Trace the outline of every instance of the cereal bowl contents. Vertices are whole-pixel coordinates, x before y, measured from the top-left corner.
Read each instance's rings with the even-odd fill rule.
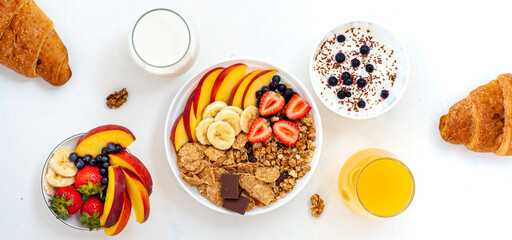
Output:
[[[393,106],[401,96],[405,88],[407,79],[407,61],[405,52],[399,42],[385,29],[375,24],[364,22],[351,22],[337,27],[330,31],[315,48],[311,61],[310,72],[311,81],[317,95],[326,106],[336,113],[346,117],[361,119],[375,117],[385,112]]]
[[[170,107],[165,130],[167,154],[171,168],[178,181],[191,196],[203,204],[217,211],[229,214],[253,215],[269,211],[281,206],[291,199],[303,188],[317,164],[321,147],[321,125],[318,111],[311,97],[292,75],[269,64],[252,60],[230,60],[211,66],[190,80],[180,91]]]

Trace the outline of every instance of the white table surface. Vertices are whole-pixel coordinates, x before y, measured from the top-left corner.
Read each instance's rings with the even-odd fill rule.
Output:
[[[485,239],[510,238],[510,216],[512,212],[512,162],[511,158],[471,152],[463,147],[444,143],[437,130],[439,117],[453,104],[467,95],[470,90],[495,78],[498,74],[512,71],[510,56],[512,51],[509,8],[492,1],[480,1],[479,5],[472,5],[467,2],[431,1],[412,2],[362,1],[204,1],[113,1],[39,0],[38,4],[55,23],[55,28],[68,48],[73,77],[64,87],[53,88],[41,79],[26,79],[0,65],[0,151],[1,161],[0,234],[2,239],[36,239],[107,238],[103,232],[83,232],[72,229],[59,222],[48,210],[41,196],[40,183],[41,168],[48,154],[61,140],[99,125],[111,123],[123,125],[131,129],[138,139],[129,149],[146,163],[154,179],[154,191],[151,197],[151,216],[145,224],[135,223],[133,214],[128,225],[118,238],[127,239],[418,239]],[[250,217],[236,217],[219,214],[197,203],[179,186],[173,176],[164,152],[163,135],[165,115],[174,96],[181,84],[203,67],[219,60],[234,57],[252,57],[269,61],[292,72],[313,92],[309,79],[308,64],[313,45],[333,26],[352,20],[369,20],[387,27],[402,39],[410,57],[411,71],[409,86],[400,102],[388,113],[371,120],[349,120],[333,114],[317,100],[324,128],[324,145],[319,165],[310,182],[299,195],[285,206],[267,214]],[[370,220],[357,217],[344,206],[337,189],[337,175],[344,161],[354,152],[369,147],[380,147],[394,152],[410,167],[416,179],[417,189],[413,203],[405,213],[392,219]],[[158,7],[167,7],[188,15],[196,25],[200,36],[200,53],[194,66],[182,76],[175,79],[154,78],[138,69],[130,57],[127,46],[128,33],[137,18],[146,11]],[[127,87],[130,95],[127,103],[118,110],[110,110],[105,105],[105,98],[109,93]],[[326,205],[321,218],[311,217],[309,198],[314,193],[320,194]]]

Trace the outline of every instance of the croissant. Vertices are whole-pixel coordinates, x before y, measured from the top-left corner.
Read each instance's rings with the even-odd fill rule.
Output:
[[[0,0],[0,63],[20,74],[30,78],[34,78],[39,76],[52,85],[56,86],[60,86],[64,84],[70,79],[72,74],[68,62],[68,55],[67,50],[58,35],[54,29],[53,23],[36,4],[33,0]]]
[[[495,81],[494,80],[471,91],[468,96],[451,107],[448,113],[440,118],[439,129],[442,138],[447,142],[454,144],[464,144],[467,149],[477,152],[492,152],[498,155],[503,156],[512,155],[512,74],[500,74]]]

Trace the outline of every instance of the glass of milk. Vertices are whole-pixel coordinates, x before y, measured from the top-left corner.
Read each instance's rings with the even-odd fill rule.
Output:
[[[161,76],[172,77],[179,76],[190,68],[196,59],[198,51],[198,37],[192,25],[181,15],[174,11],[168,9],[161,8],[148,11],[139,18],[131,31],[129,44],[132,57],[140,68],[150,73]]]

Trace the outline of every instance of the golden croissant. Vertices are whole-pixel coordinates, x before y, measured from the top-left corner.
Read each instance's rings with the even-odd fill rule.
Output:
[[[20,74],[30,78],[34,78],[40,76],[49,83],[55,86],[59,86],[64,84],[71,78],[71,70],[68,64],[68,54],[66,48],[57,34],[54,29],[53,23],[36,4],[33,0],[0,0],[0,63]]]
[[[439,130],[442,138],[449,143],[458,144],[464,144],[468,150],[479,152],[492,152],[498,155],[503,156],[512,155],[512,74],[500,74],[497,79],[475,89],[464,99],[455,104],[449,109],[449,113],[441,117],[439,126]]]

